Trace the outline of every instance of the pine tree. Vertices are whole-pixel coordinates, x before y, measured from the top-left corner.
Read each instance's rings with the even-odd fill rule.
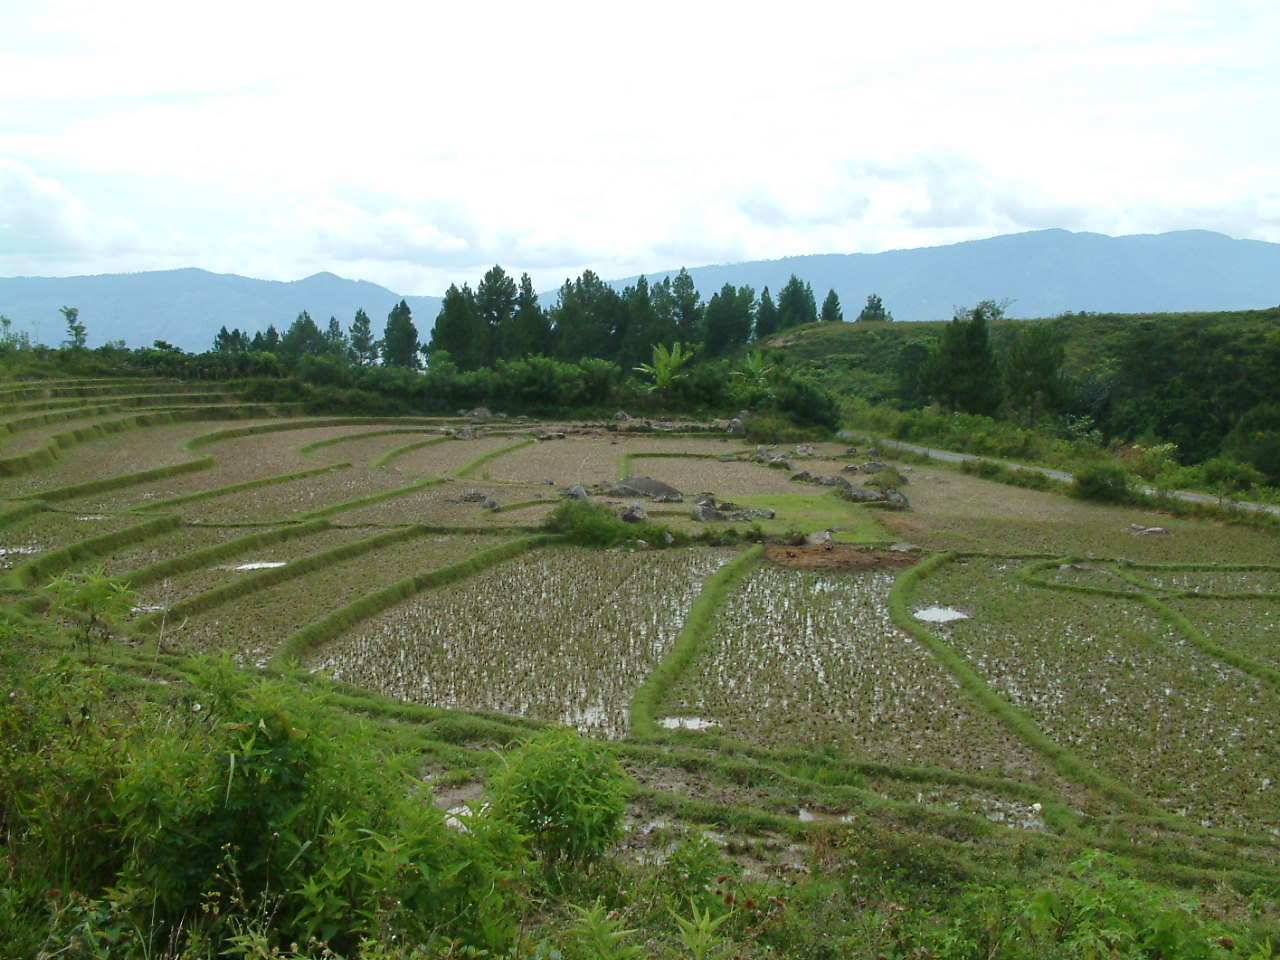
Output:
[[[1046,324],[1027,325],[1021,329],[1011,345],[1006,360],[1005,383],[1011,404],[1025,409],[1027,427],[1033,426],[1037,413],[1061,403],[1066,398],[1067,388],[1060,371],[1066,358],[1064,348]]]
[[[779,317],[778,331],[817,321],[818,313],[815,296],[809,283],[800,281],[793,273],[778,296],[777,305]]]
[[[694,339],[702,321],[703,305],[693,280],[686,269],[682,267],[671,285],[671,291],[675,303],[677,330],[677,339],[687,342]]]
[[[754,301],[754,290],[748,286],[737,288],[727,282],[719,292],[713,296],[706,306],[703,318],[703,337],[705,357],[718,356],[749,341],[752,330],[752,309]]]
[[[823,322],[843,322],[843,316],[838,296],[834,289],[830,289],[823,302],[820,314],[820,320]]]
[[[362,366],[371,366],[377,361],[377,348],[373,337],[370,318],[363,309],[358,309],[350,328],[348,341],[350,357],[355,364]]]
[[[943,330],[929,357],[921,367],[919,376],[921,393],[941,402],[948,411],[992,415],[998,411],[1002,400],[1002,378],[989,338],[987,319],[990,314],[999,310],[993,302],[985,301],[971,310],[961,310]]]
[[[436,319],[428,349],[429,360],[433,360],[443,353],[462,371],[475,370],[482,366],[485,358],[483,330],[474,304],[474,294],[466,283],[460,288],[454,283],[445,293],[440,312]]]
[[[327,346],[323,333],[312,319],[307,311],[302,311],[280,340],[276,351],[282,360],[289,364],[297,363],[304,356],[316,356],[326,352]]]
[[[779,318],[777,308],[767,286],[762,291],[757,309],[754,334],[757,341],[765,339],[774,334],[778,330]]]
[[[507,338],[507,327],[515,314],[518,297],[516,282],[507,275],[501,266],[495,265],[484,276],[475,291],[474,305],[479,325],[479,333],[483,340],[484,366],[492,366],[499,357],[510,357],[503,352],[504,342]]]
[[[384,363],[389,366],[418,369],[421,364],[419,353],[420,346],[416,326],[412,323],[411,310],[404,299],[389,312],[382,340],[382,351]]]
[[[523,273],[520,281],[514,315],[503,334],[502,355],[509,359],[521,359],[536,355],[548,355],[552,352],[551,325],[546,313],[540,305],[528,273]]]
[[[876,293],[868,295],[866,304],[859,313],[855,322],[863,322],[892,321],[892,315],[885,310],[881,299]]]

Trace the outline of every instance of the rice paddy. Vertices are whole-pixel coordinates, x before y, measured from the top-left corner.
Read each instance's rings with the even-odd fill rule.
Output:
[[[229,654],[248,668],[280,668],[296,649],[307,673],[412,704],[527,722],[559,722],[647,753],[633,764],[675,793],[696,792],[728,805],[753,803],[808,823],[841,825],[874,811],[918,810],[923,823],[970,824],[962,830],[1054,834],[1103,847],[1131,834],[1177,845],[1185,861],[1218,869],[1268,869],[1280,849],[1280,679],[1280,555],[1272,532],[1073,501],[1050,493],[1010,488],[933,464],[905,470],[910,510],[892,513],[849,502],[749,459],[756,447],[717,433],[641,433],[502,420],[476,440],[444,436],[465,421],[273,418],[163,420],[100,436],[91,428],[128,412],[75,413],[141,393],[137,384],[103,382],[63,397],[10,392],[23,417],[52,412],[63,418],[10,435],[0,457],[12,457],[78,425],[83,435],[46,461],[25,460],[0,480],[0,588],[21,609],[40,609],[40,588],[58,575],[95,569],[136,581],[135,615],[121,625],[119,643],[147,650]],[[626,473],[649,475],[683,491],[683,503],[655,503],[591,493],[608,510],[641,501],[655,521],[692,535],[711,528],[690,515],[695,493],[775,514],[755,521],[768,537],[833,531],[832,553],[780,543],[758,560],[737,547],[630,545],[606,551],[524,541],[573,483],[606,484]],[[794,469],[862,481],[843,445],[819,443]],[[658,672],[671,675],[652,707],[652,735],[631,730],[638,690]],[[720,589],[708,579],[738,556],[745,572]],[[1166,527],[1168,536],[1136,536],[1132,525]],[[749,522],[723,522],[715,532],[751,530]]]

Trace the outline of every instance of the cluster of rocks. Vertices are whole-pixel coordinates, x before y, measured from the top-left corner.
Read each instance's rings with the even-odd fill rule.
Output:
[[[484,509],[496,512],[500,509],[500,504],[496,499],[489,495],[479,491],[469,491],[456,498],[449,499],[445,502],[462,504],[475,503],[479,503]]]
[[[776,515],[774,511],[768,508],[756,509],[745,509],[729,501],[717,502],[712,493],[702,493],[695,498],[692,513],[693,519],[706,523],[731,522],[749,522],[756,519],[773,519]]]
[[[1169,535],[1170,531],[1164,527],[1156,526],[1149,527],[1136,523],[1131,523],[1129,527],[1129,531],[1135,535],[1144,536],[1157,535],[1155,536]]]

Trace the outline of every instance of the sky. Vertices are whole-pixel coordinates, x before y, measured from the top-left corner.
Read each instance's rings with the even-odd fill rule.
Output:
[[[701,2],[630,4],[492,0],[477,4],[265,0],[176,3],[171,0],[0,0],[0,276],[65,276],[195,267],[271,280],[295,280],[321,271],[376,282],[405,295],[441,295],[451,282],[475,284],[495,262],[546,291],[589,268],[608,279],[676,268],[817,253],[875,253],[1054,227],[1114,235],[1208,228],[1234,237],[1280,242],[1280,4],[1272,0],[1086,0],[1042,5],[1018,0],[811,3]]]

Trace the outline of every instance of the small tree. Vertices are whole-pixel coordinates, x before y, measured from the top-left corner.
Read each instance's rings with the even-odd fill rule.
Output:
[[[411,309],[404,299],[389,313],[382,341],[383,360],[386,365],[414,369],[420,368],[418,332],[412,321]]]
[[[66,614],[77,622],[77,639],[90,653],[94,639],[104,642],[110,638],[112,628],[119,619],[132,610],[135,594],[124,579],[106,576],[103,566],[91,570],[67,574],[51,581],[47,588],[51,601],[51,609],[56,614]]]
[[[64,306],[59,309],[67,322],[68,338],[65,344],[73,350],[82,350],[86,344],[86,326],[78,321],[78,308]]]
[[[859,313],[855,322],[885,322],[892,321],[893,317],[885,308],[879,295],[873,293],[868,295],[866,304]]]
[[[843,322],[843,315],[838,296],[834,289],[830,289],[823,302],[820,313],[820,320],[823,322]]]

